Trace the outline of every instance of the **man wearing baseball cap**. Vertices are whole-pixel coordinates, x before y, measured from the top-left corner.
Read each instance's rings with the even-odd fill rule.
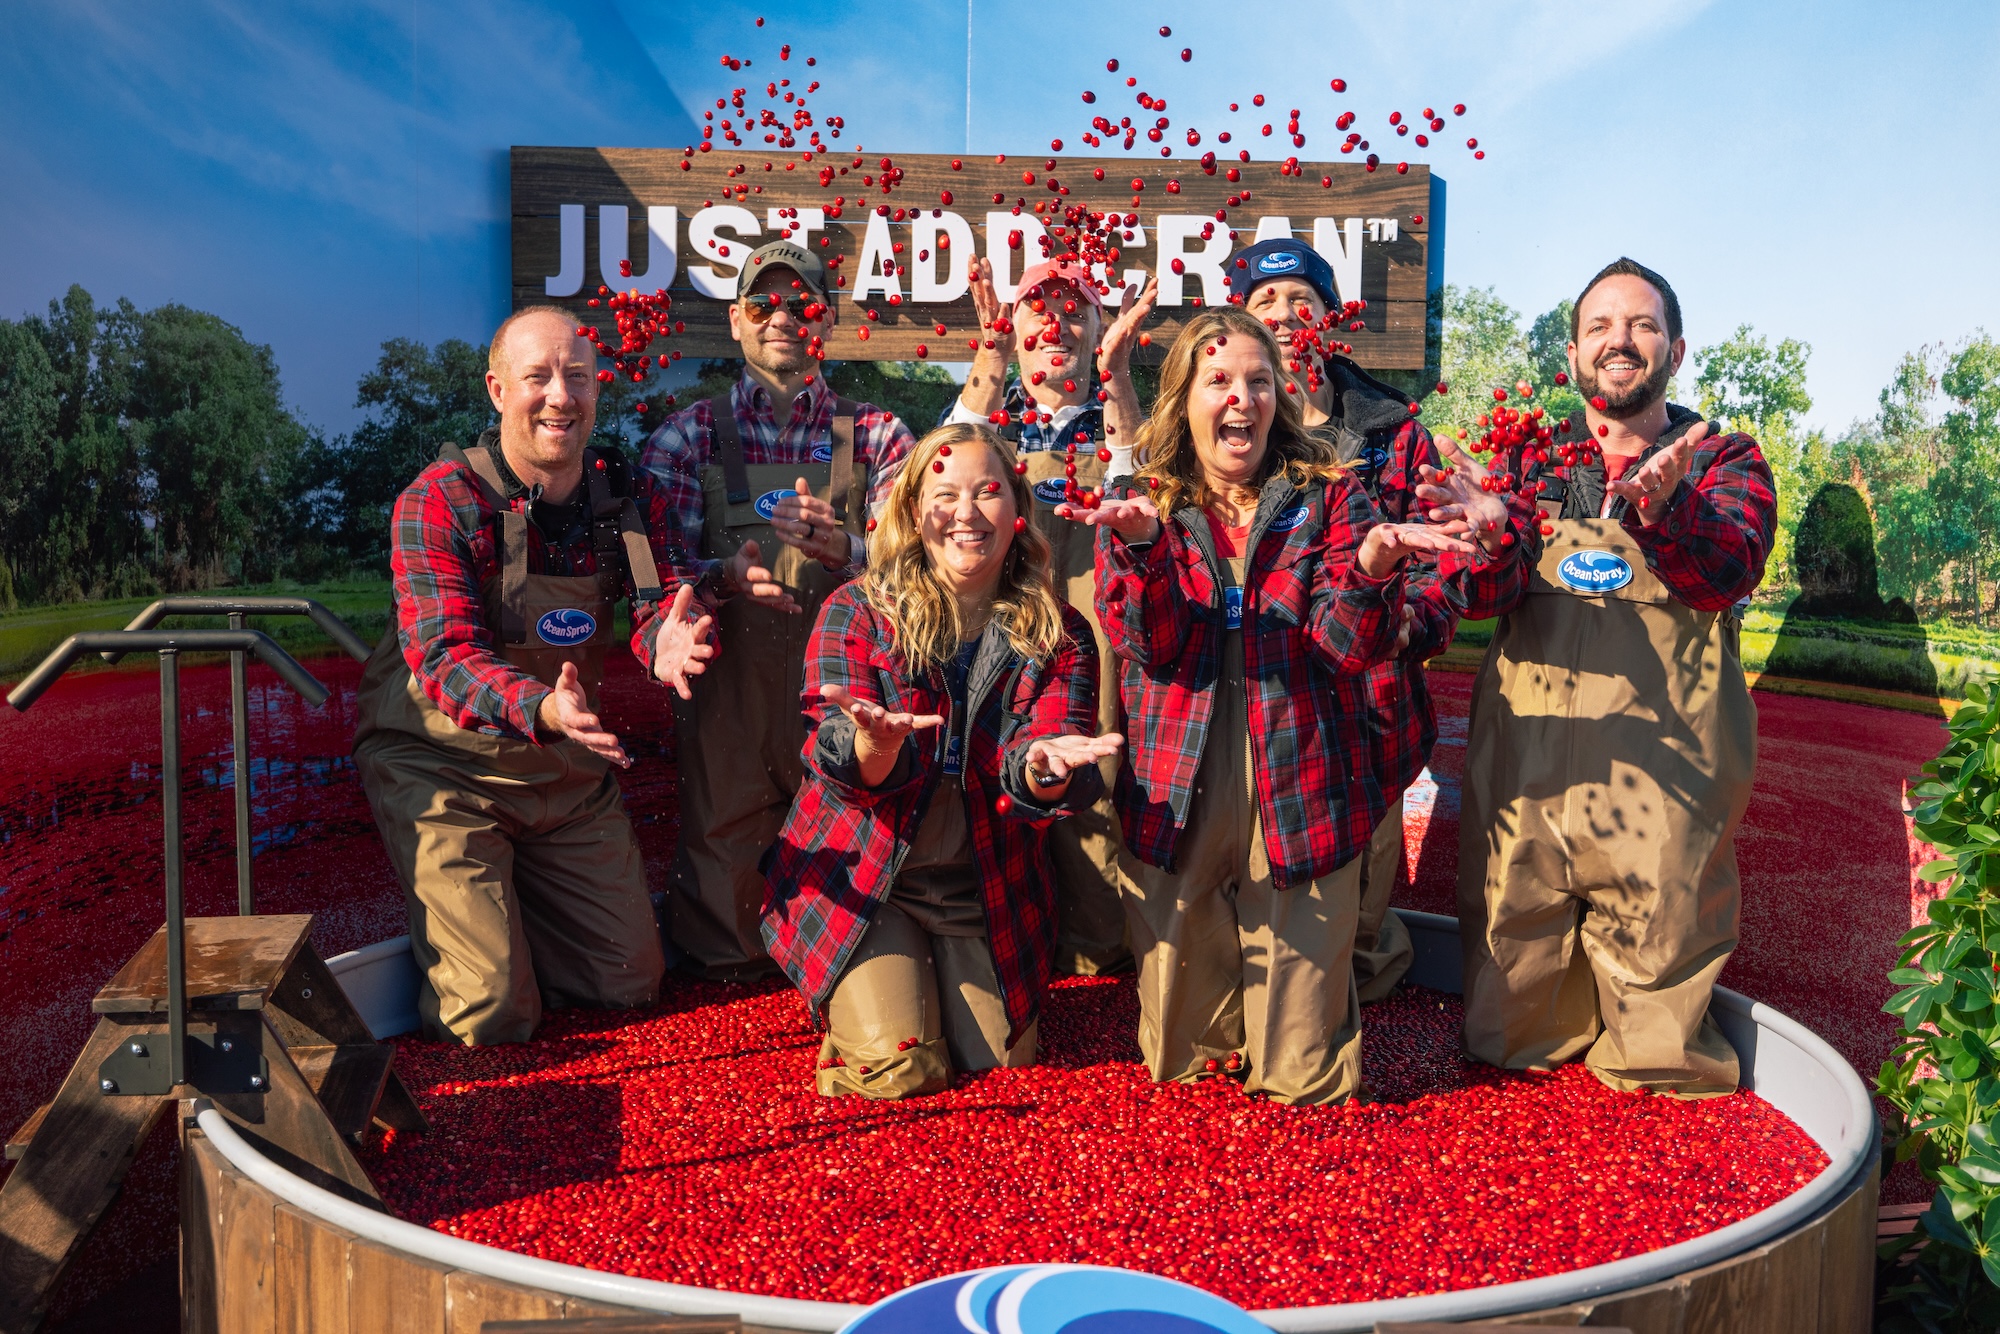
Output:
[[[989,423],[1015,443],[1036,499],[1032,520],[1053,547],[1052,573],[1065,597],[1096,629],[1093,530],[1058,517],[1056,507],[1067,502],[1069,486],[1100,491],[1119,460],[1129,459],[1129,442],[1141,420],[1128,371],[1139,324],[1155,305],[1155,287],[1127,295],[1121,315],[1106,326],[1098,282],[1083,265],[1058,259],[1031,265],[1022,274],[1010,303],[1001,300],[989,261],[974,260],[970,286],[983,331],[963,392],[939,422]],[[1077,974],[1116,971],[1129,962],[1120,892],[1128,873],[1121,828],[1109,797],[1118,759],[1103,760],[1106,798],[1056,825],[1049,836],[1057,883],[1058,967]],[[1120,728],[1116,661],[1098,630],[1100,732]],[[1018,362],[1018,376],[1008,377],[1009,362]]]
[[[699,679],[692,700],[676,706],[682,830],[668,924],[674,943],[709,977],[739,981],[773,970],[758,933],[764,883],[759,861],[776,837],[802,778],[799,700],[807,639],[824,598],[863,567],[866,525],[915,441],[907,427],[887,409],[838,397],[819,374],[821,343],[832,318],[823,264],[806,249],[780,240],[755,250],[743,262],[728,320],[746,364],[730,392],[692,405],[665,420],[647,441],[641,463],[663,486],[685,533],[698,534],[703,593],[716,605],[716,630],[724,668]]]
[[[1478,503],[1487,521],[1504,525],[1482,538],[1481,553],[1472,567],[1432,566],[1411,581],[1406,594],[1403,648],[1397,656],[1358,677],[1340,677],[1335,689],[1351,694],[1350,705],[1371,715],[1375,773],[1387,800],[1387,811],[1362,855],[1362,904],[1354,951],[1355,985],[1364,1004],[1387,996],[1411,966],[1414,951],[1408,932],[1388,907],[1404,853],[1403,794],[1423,769],[1438,734],[1423,663],[1448,647],[1460,616],[1491,616],[1524,585],[1526,574],[1517,548],[1498,545],[1499,531],[1532,522],[1526,511],[1503,514],[1504,504],[1483,493]],[[1369,375],[1336,349],[1332,334],[1343,308],[1329,263],[1306,243],[1287,237],[1258,242],[1230,262],[1230,300],[1263,319],[1292,354],[1287,369],[1299,378],[1286,391],[1303,394],[1306,424],[1334,440],[1341,459],[1351,464],[1386,522],[1422,522],[1428,509],[1415,493],[1420,482],[1438,479],[1442,466],[1437,446],[1411,411],[1408,395]]]

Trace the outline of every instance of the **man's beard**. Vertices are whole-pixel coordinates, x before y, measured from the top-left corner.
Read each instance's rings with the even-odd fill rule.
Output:
[[[1595,366],[1578,366],[1578,388],[1586,399],[1601,397],[1606,401],[1600,413],[1615,420],[1638,416],[1664,397],[1672,372],[1671,364],[1663,360],[1643,377],[1619,392],[1600,384]],[[1634,361],[1643,362],[1643,358],[1633,349],[1615,349],[1606,356],[1622,355]]]

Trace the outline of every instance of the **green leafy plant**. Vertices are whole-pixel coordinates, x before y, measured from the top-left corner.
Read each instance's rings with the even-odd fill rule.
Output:
[[[1900,988],[1883,1008],[1901,1019],[1904,1037],[1881,1069],[1877,1089],[1896,1111],[1897,1161],[1912,1160],[1938,1189],[1919,1233],[1884,1247],[1884,1259],[1896,1260],[1921,1243],[1906,1283],[1890,1288],[1882,1329],[1937,1331],[2000,1329],[2000,1142],[1993,1122],[2000,1107],[2000,693],[1975,684],[1948,724],[1950,739],[1913,792],[1915,831],[1944,855],[1920,868],[1921,878],[1947,887],[1928,909],[1928,920],[1901,939],[1902,955],[1889,980]]]

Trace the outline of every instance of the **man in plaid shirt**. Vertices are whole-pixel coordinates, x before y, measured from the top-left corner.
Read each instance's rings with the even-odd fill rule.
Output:
[[[1580,1056],[1606,1085],[1693,1097],[1728,1093],[1738,1085],[1737,1055],[1707,1013],[1714,983],[1736,944],[1740,900],[1732,837],[1750,796],[1755,761],[1755,712],[1738,657],[1735,606],[1759,584],[1775,530],[1776,497],[1769,467],[1748,435],[1721,431],[1664,396],[1685,351],[1679,302],[1662,276],[1624,258],[1600,271],[1576,301],[1569,352],[1571,371],[1588,402],[1583,439],[1516,448],[1503,465],[1540,507],[1543,544],[1524,596],[1501,619],[1475,692],[1464,785],[1458,896],[1465,964],[1466,1046],[1475,1057],[1503,1067],[1547,1069]]]
[[[838,398],[819,374],[823,340],[831,315],[821,260],[803,248],[782,240],[753,251],[742,264],[729,322],[745,358],[744,372],[727,394],[695,403],[664,421],[647,442],[641,463],[662,489],[682,531],[697,540],[703,593],[716,604],[718,643],[728,668],[703,680],[693,701],[676,706],[682,828],[670,918],[672,939],[711,977],[741,979],[772,971],[758,934],[764,880],[759,864],[776,837],[801,781],[798,698],[808,636],[824,598],[863,568],[868,514],[883,500],[914,441],[909,429],[885,408]]]
[[[480,1044],[528,1040],[547,1006],[634,1006],[654,1000],[664,964],[641,859],[612,769],[631,762],[595,708],[617,600],[631,601],[634,653],[656,677],[684,692],[709,655],[706,620],[690,623],[693,577],[662,494],[615,453],[590,447],[598,382],[594,356],[565,311],[538,306],[505,322],[491,344],[488,387],[501,421],[467,451],[452,445],[397,498],[392,520],[393,617],[358,690],[355,764],[408,900],[412,949],[427,978],[418,1005],[430,1037]],[[663,610],[663,583],[678,590]]]

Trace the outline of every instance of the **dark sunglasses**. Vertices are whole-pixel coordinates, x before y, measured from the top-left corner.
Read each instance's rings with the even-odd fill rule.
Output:
[[[776,294],[759,295],[745,296],[739,301],[743,313],[752,323],[760,325],[768,322],[781,307],[789,314],[795,323],[805,324],[816,318],[808,312],[819,306],[819,315],[823,317],[825,308],[813,297],[797,296],[780,300]]]

